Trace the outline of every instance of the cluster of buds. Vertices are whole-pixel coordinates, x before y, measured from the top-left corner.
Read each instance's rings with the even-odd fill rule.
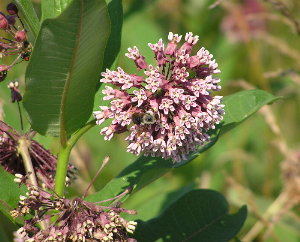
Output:
[[[134,61],[138,70],[144,72],[141,76],[126,73],[120,66],[116,71],[105,70],[102,75],[100,82],[113,84],[117,89],[107,85],[102,92],[106,95],[103,100],[111,100],[110,106],[100,106],[101,111],[95,111],[94,115],[99,125],[109,118],[113,119],[111,125],[102,129],[100,133],[104,135],[106,140],[110,140],[114,134],[125,132],[129,129],[130,133],[126,139],[129,143],[128,152],[138,155],[142,152],[146,155],[166,158],[171,158],[175,163],[187,159],[187,154],[195,150],[209,140],[208,130],[212,129],[222,120],[224,112],[221,96],[213,96],[211,92],[220,90],[219,79],[214,76],[219,73],[218,65],[211,54],[203,47],[193,56],[192,48],[198,42],[199,37],[187,32],[183,45],[178,46],[182,36],[170,32],[168,38],[169,42],[166,47],[161,39],[155,44],[148,44],[155,56],[157,67],[146,63],[145,57],[141,55],[137,47],[129,48],[126,56]]]
[[[29,187],[29,192],[24,196],[20,196],[20,200],[17,208],[11,211],[12,217],[24,216],[35,211],[35,215],[31,219],[25,220],[25,225],[15,232],[15,241],[33,242],[36,241],[74,241],[78,242],[89,241],[106,241],[110,242],[115,241],[128,241],[132,242],[137,240],[128,237],[128,233],[133,233],[137,224],[135,221],[127,221],[119,215],[122,212],[133,214],[137,213],[133,210],[128,210],[115,206],[99,206],[94,203],[84,201],[80,198],[76,198],[72,200],[62,198],[42,190],[35,187]],[[45,228],[41,230],[37,227],[38,223],[44,223]]]
[[[57,162],[57,158],[53,155],[40,144],[38,142],[29,139],[29,136],[32,136],[30,132],[23,136],[21,135],[15,130],[4,122],[0,121],[0,163],[4,168],[4,169],[12,174],[19,174],[24,176],[28,175],[25,170],[22,156],[18,152],[19,143],[19,139],[28,137],[30,144],[28,148],[33,167],[38,180],[41,186],[51,189],[55,188],[54,187],[54,181],[55,173]],[[70,182],[75,179],[76,169],[71,163],[68,167],[67,177],[67,181]]]
[[[6,77],[9,70],[16,64],[23,60],[28,61],[30,57],[32,47],[31,46],[27,39],[27,32],[24,27],[24,25],[18,14],[18,9],[14,3],[7,4],[7,9],[8,15],[3,14],[5,13],[0,12],[0,30],[4,31],[5,35],[0,37],[0,58],[7,56],[16,56],[16,59],[9,65],[0,65],[0,81],[3,81]],[[21,26],[16,27],[16,19],[19,19]]]

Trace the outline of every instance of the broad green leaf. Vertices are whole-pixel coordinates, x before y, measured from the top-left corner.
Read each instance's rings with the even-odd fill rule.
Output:
[[[184,165],[196,158],[201,153],[213,146],[217,140],[219,136],[223,134],[223,126],[225,131],[236,126],[249,117],[265,104],[270,104],[278,98],[262,90],[251,90],[249,91],[244,91],[230,95],[224,98],[225,109],[226,115],[225,113],[224,121],[213,130],[210,131],[211,138],[211,142],[200,148],[197,151],[190,154],[188,159],[180,163],[174,163],[170,160],[165,160],[161,158],[141,156],[132,164],[127,167],[115,178],[106,185],[103,189],[96,193],[89,196],[87,199],[93,201],[100,201],[106,198],[113,197],[120,193],[129,187],[133,189],[133,192],[137,191],[162,176],[172,168]]]
[[[41,3],[41,13],[42,11],[41,18],[41,22],[49,18],[55,18],[61,14],[68,6],[72,1],[73,0],[42,0]],[[78,0],[74,0],[76,1]]]
[[[33,129],[43,135],[47,134],[49,135],[65,137],[71,134],[86,123],[92,112],[94,97],[101,70],[102,70],[105,47],[109,36],[110,28],[109,18],[105,2],[99,0],[79,1],[73,1],[63,13],[55,19],[46,19],[43,23],[37,39],[30,63],[29,63],[26,74],[26,86],[24,98],[24,106],[29,116]]]
[[[30,29],[34,37],[36,38],[38,34],[40,26],[38,18],[34,8],[31,0],[14,0],[17,5],[19,9],[22,13],[25,18],[25,21]]]
[[[237,213],[233,214],[229,214],[228,204],[222,195],[212,190],[193,190],[180,198],[169,207],[158,217],[145,222],[139,220],[136,232],[133,234],[138,241],[155,241],[159,240],[176,242],[177,241],[218,242],[226,242],[233,238],[239,231],[242,227],[247,216],[247,210],[246,206],[241,207]]]
[[[110,18],[111,26],[111,31],[107,45],[105,51],[103,66],[103,70],[110,67],[113,63],[119,52],[121,44],[121,35],[122,29],[123,17],[122,0],[105,0],[106,2]],[[43,0],[41,3],[42,13],[42,17],[41,21],[50,18],[54,18],[60,15],[65,8],[71,3],[71,0]]]
[[[14,176],[11,174],[7,172],[0,165],[0,185],[1,183],[0,190],[0,211],[4,214],[9,218],[12,219],[9,212],[13,209],[17,207],[19,200],[19,196],[21,195],[25,195],[27,191],[26,186],[23,185],[19,187],[19,185],[14,182]]]

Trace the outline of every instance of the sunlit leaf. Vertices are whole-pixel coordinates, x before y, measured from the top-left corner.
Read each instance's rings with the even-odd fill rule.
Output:
[[[85,1],[81,0],[79,1],[73,1],[63,13],[57,19],[47,19],[43,22],[26,74],[26,88],[24,98],[24,106],[29,116],[33,129],[43,135],[47,134],[56,136],[60,135],[65,137],[73,133],[85,123],[91,115],[96,88],[102,68],[105,48],[110,30],[110,23],[106,5],[104,1],[96,0]]]
[[[42,11],[41,18],[41,22],[42,22],[46,19],[51,18],[55,18],[61,14],[67,7],[72,1],[73,0],[42,0],[41,3],[41,13]]]
[[[110,67],[114,61],[118,54],[120,49],[121,43],[121,35],[122,29],[123,17],[122,0],[105,0],[106,2],[111,24],[111,30],[109,38],[105,51],[103,66],[103,70]],[[63,11],[71,2],[71,0],[43,0],[41,3],[42,13],[42,17],[41,21],[50,18],[55,18],[60,15]]]

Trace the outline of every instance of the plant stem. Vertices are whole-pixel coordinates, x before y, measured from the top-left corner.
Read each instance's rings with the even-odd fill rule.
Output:
[[[81,136],[84,134],[90,129],[96,125],[96,119],[93,119],[75,133],[70,139],[68,143],[68,145],[71,145],[73,147]]]
[[[21,103],[17,102],[19,114],[21,128],[22,132],[24,130],[23,123],[22,114],[20,106],[20,104]]]
[[[79,130],[70,138],[65,147],[62,147],[62,148],[58,155],[57,167],[55,181],[55,191],[59,196],[63,196],[64,195],[64,191],[67,172],[68,163],[71,151],[74,146],[80,137],[85,133],[91,128],[95,126],[96,122],[96,120],[94,119],[86,124],[86,125]]]
[[[22,137],[18,140],[19,144],[18,147],[18,151],[21,155],[23,159],[24,166],[27,174],[28,174],[29,182],[30,180],[31,185],[38,187],[38,185],[36,177],[32,163],[28,149],[30,145],[30,140],[24,137]]]
[[[62,148],[58,155],[57,167],[55,179],[55,191],[59,196],[63,196],[64,194],[65,183],[67,172],[68,161],[70,156],[70,154],[72,147],[67,145],[65,148]]]
[[[29,152],[30,142],[31,142],[28,138],[24,137],[21,137],[18,141],[18,151],[21,155],[23,159],[23,163],[25,168],[25,170],[28,176],[28,178],[32,186],[38,187],[38,184],[36,176],[34,170]],[[39,223],[41,227],[41,228],[43,231],[46,227],[45,221],[40,221]]]
[[[265,222],[261,221],[258,221],[252,228],[244,237],[242,240],[242,241],[249,242],[254,240],[255,238],[261,231],[265,226],[266,224],[266,221],[269,221],[270,217],[271,217],[278,213],[285,205],[289,198],[287,195],[287,193],[283,192],[277,198],[269,207],[266,212],[263,216],[263,218],[265,221]]]

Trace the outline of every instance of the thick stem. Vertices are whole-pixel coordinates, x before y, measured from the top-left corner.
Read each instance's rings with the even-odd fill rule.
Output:
[[[64,193],[65,184],[67,172],[68,163],[72,147],[71,146],[67,146],[60,151],[58,155],[57,167],[55,179],[55,191],[58,195],[63,197]]]
[[[26,139],[25,137],[21,137],[19,140],[18,151],[21,155],[23,159],[24,166],[30,182],[32,185],[37,187],[38,185],[36,177],[28,149],[30,145],[30,140]]]
[[[55,181],[55,191],[59,196],[63,196],[64,195],[64,191],[67,172],[68,163],[71,151],[73,147],[81,136],[85,133],[91,128],[95,126],[96,122],[96,120],[92,120],[74,134],[67,143],[65,147],[63,147],[59,153],[58,157],[56,174]]]

